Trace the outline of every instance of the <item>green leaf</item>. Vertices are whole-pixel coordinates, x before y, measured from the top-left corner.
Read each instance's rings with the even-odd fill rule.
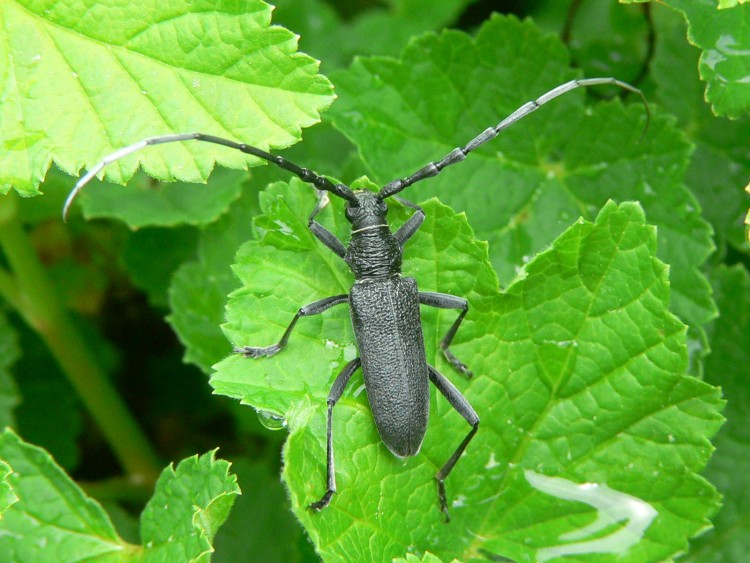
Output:
[[[277,3],[276,19],[302,35],[301,47],[322,61],[326,69],[348,65],[355,56],[378,54],[396,55],[401,47],[409,41],[410,37],[429,31],[437,30],[454,23],[472,0],[386,0],[345,19],[338,15],[335,9],[327,3],[316,0],[282,0]]]
[[[19,500],[13,489],[9,481],[9,477],[13,474],[13,469],[6,463],[0,460],[0,521],[2,518],[2,514],[11,506]]]
[[[734,2],[726,2],[717,6],[716,0],[663,0],[663,3],[681,12],[688,22],[688,40],[702,51],[698,67],[702,79],[706,82],[705,97],[712,106],[715,114],[735,118],[750,111],[750,58],[748,54],[750,46],[750,5]],[[619,0],[625,3],[633,0]]]
[[[640,201],[652,223],[660,227],[659,256],[672,267],[673,311],[691,326],[691,372],[700,373],[700,358],[706,350],[703,327],[716,313],[701,266],[713,250],[710,227],[701,216],[697,201],[682,183],[691,148],[672,120],[655,110],[645,137],[639,141],[647,118],[641,104],[623,108],[619,103],[602,103],[590,110],[582,104],[583,93],[578,90],[555,100],[471,154],[467,161],[448,168],[438,176],[411,186],[403,195],[416,200],[436,196],[452,207],[465,211],[478,236],[490,242],[491,259],[503,285],[511,281],[519,268],[580,215],[592,221],[607,199]],[[357,145],[374,178],[381,184],[412,173],[428,162],[436,160],[498,122],[522,104],[579,75],[568,67],[568,53],[555,37],[542,34],[531,22],[496,16],[485,23],[474,38],[454,30],[422,37],[405,48],[400,60],[377,58],[358,59],[349,70],[333,75],[340,98],[331,111],[335,125]]]
[[[750,458],[750,434],[747,423],[750,412],[750,276],[742,266],[729,268],[720,268],[712,272],[711,278],[721,315],[712,328],[711,341],[712,353],[706,363],[706,381],[720,386],[727,399],[726,415],[727,422],[715,438],[716,451],[706,470],[706,475],[724,496],[724,506],[714,519],[715,529],[704,535],[694,542],[688,560],[705,562],[742,561],[750,549],[750,476],[747,469]]]
[[[393,558],[393,563],[442,563],[442,560],[433,554],[429,552],[425,552],[422,557],[412,554],[408,554],[404,557]],[[458,560],[454,559],[451,563],[458,563]]]
[[[330,83],[317,73],[317,62],[296,52],[296,38],[290,31],[270,25],[271,7],[258,0],[240,3],[139,0],[125,4],[109,0],[89,5],[43,0],[35,3],[13,1],[3,2],[0,14],[4,23],[0,46],[2,100],[0,137],[4,148],[0,162],[5,192],[12,184],[23,194],[34,194],[52,160],[65,172],[76,175],[82,166],[90,168],[107,154],[149,136],[179,132],[200,131],[241,140],[264,148],[288,146],[299,139],[301,128],[313,124],[332,99]],[[105,170],[108,178],[118,183],[130,178],[140,162],[148,174],[161,179],[205,181],[215,162],[234,168],[244,168],[249,160],[239,152],[203,143],[180,143],[144,151]]]
[[[446,482],[453,521],[446,527],[441,518],[433,476],[469,430],[465,422],[438,393],[432,393],[430,426],[420,455],[401,461],[390,454],[379,439],[357,374],[335,409],[334,432],[338,494],[320,515],[304,508],[323,494],[325,479],[325,404],[331,383],[347,361],[357,356],[349,319],[343,309],[301,319],[285,350],[273,357],[253,360],[232,356],[219,363],[211,381],[217,393],[237,398],[257,409],[282,416],[291,432],[284,451],[284,479],[290,490],[293,507],[325,560],[361,560],[376,551],[385,559],[428,550],[444,560],[477,558],[481,552],[527,561],[554,548],[580,553],[611,552],[636,560],[663,560],[686,549],[687,539],[705,528],[719,501],[715,490],[695,473],[703,468],[712,450],[708,439],[721,424],[719,390],[686,375],[685,327],[668,312],[669,290],[666,267],[655,258],[656,238],[636,204],[606,205],[595,224],[580,221],[526,266],[521,276],[501,295],[483,243],[476,241],[464,218],[432,200],[424,204],[426,222],[405,248],[404,273],[415,276],[423,291],[440,291],[467,297],[470,310],[452,350],[475,371],[471,382],[459,377],[435,350],[456,312],[423,308],[423,325],[428,361],[453,380],[483,419],[478,434]],[[256,221],[256,239],[239,249],[235,270],[243,285],[229,297],[225,330],[234,345],[267,345],[276,342],[301,304],[348,291],[352,281],[343,262],[316,241],[305,224],[316,199],[309,188],[296,181],[272,186],[260,199],[265,215]],[[633,533],[630,520],[601,513],[608,525],[598,532],[588,526],[600,516],[596,504],[580,492],[591,488],[597,484],[599,497],[656,511],[651,519]],[[333,212],[325,210],[323,222],[335,232],[347,229],[337,201]],[[396,226],[410,213],[394,202],[389,216]],[[580,503],[565,495],[565,490],[579,491]]]
[[[667,0],[667,5],[681,11],[688,21],[688,40],[703,51],[698,66],[701,78],[707,83],[705,95],[707,101],[711,103],[716,114],[736,118],[750,111],[750,58],[748,54],[750,46],[750,6],[745,4],[726,9],[717,10],[714,0]]]
[[[200,456],[194,456],[184,460],[175,469],[171,464],[160,476],[153,497],[146,506],[141,517],[141,537],[145,547],[144,554],[147,561],[174,561],[179,560],[208,561],[213,550],[211,543],[218,529],[226,519],[236,496],[240,493],[235,476],[229,473],[230,463],[214,459],[214,452]]]
[[[107,217],[123,220],[132,230],[147,226],[206,225],[214,221],[226,211],[233,201],[239,197],[243,183],[247,177],[247,173],[218,168],[211,176],[207,185],[190,184],[182,182],[170,183],[162,183],[149,178],[142,174],[126,187],[95,181],[81,197],[83,212],[86,219]]]
[[[18,500],[6,510],[0,523],[0,552],[16,561],[82,560],[95,558],[99,560],[194,561],[207,561],[212,548],[211,543],[216,530],[225,519],[235,495],[240,494],[234,477],[228,473],[229,463],[213,459],[213,453],[193,457],[183,461],[176,468],[168,467],[159,479],[154,495],[145,508],[141,518],[142,547],[126,543],[118,535],[106,513],[98,503],[85,495],[44,450],[24,442],[9,429],[0,436],[0,458],[14,470],[7,480]]]
[[[535,23],[543,29],[554,32],[561,37],[570,51],[574,66],[582,69],[584,76],[612,76],[626,82],[638,84],[642,78],[643,66],[648,64],[653,33],[650,27],[649,15],[639,6],[625,6],[615,1],[605,2],[586,1],[573,4],[548,2],[542,5],[542,11],[535,9],[531,14]]]
[[[100,505],[85,495],[43,449],[26,443],[7,428],[0,436],[0,457],[14,470],[8,481],[19,499],[3,515],[0,525],[0,551],[11,560],[18,561],[69,560],[80,560],[85,558],[121,556],[133,551],[136,547],[124,543],[118,536],[107,515]]]
[[[682,126],[696,146],[684,179],[700,203],[705,217],[712,225],[720,250],[725,253],[727,242],[744,253],[748,251],[742,220],[747,207],[746,197],[741,190],[750,176],[750,157],[745,149],[746,141],[750,136],[750,119],[731,120],[716,117],[704,100],[704,87],[695,71],[700,53],[685,41],[686,25],[683,17],[675,11],[654,4],[651,11],[656,40],[650,75],[657,86],[654,97],[666,109],[678,117]]]

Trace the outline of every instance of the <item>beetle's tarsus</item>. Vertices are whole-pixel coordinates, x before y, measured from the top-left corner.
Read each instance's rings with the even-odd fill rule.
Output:
[[[235,347],[234,352],[242,355],[247,358],[269,357],[279,352],[282,348],[278,343],[270,346],[261,348],[262,347]]]
[[[444,480],[436,476],[440,509],[444,516],[446,524],[450,522],[450,516],[447,504],[446,492],[445,491]]]
[[[448,362],[460,373],[466,377],[470,379],[473,377],[473,372],[462,362],[446,347],[441,347],[445,357]]]
[[[312,511],[318,512],[328,506],[335,491],[333,490],[328,490],[323,497],[319,500],[313,503],[309,504],[307,508]]]

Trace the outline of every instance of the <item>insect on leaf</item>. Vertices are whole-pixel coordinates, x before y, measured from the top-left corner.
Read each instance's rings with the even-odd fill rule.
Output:
[[[523,274],[501,295],[484,244],[475,240],[465,218],[432,200],[423,205],[428,219],[405,248],[404,275],[415,276],[422,291],[439,291],[467,297],[471,308],[454,342],[454,351],[476,374],[470,382],[454,372],[436,349],[456,312],[421,309],[428,361],[456,384],[483,419],[478,433],[446,482],[453,521],[445,526],[438,505],[434,475],[469,429],[465,421],[433,389],[429,429],[419,456],[402,460],[391,455],[377,436],[360,375],[355,375],[333,413],[338,491],[329,507],[317,515],[305,507],[324,493],[325,484],[326,397],[334,377],[357,353],[345,305],[301,320],[286,349],[271,358],[254,359],[232,356],[218,364],[211,382],[218,393],[238,398],[257,409],[282,417],[291,433],[284,450],[284,475],[295,511],[324,558],[358,560],[377,550],[385,559],[428,550],[443,560],[466,560],[487,553],[522,561],[564,553],[614,553],[638,560],[662,560],[686,549],[687,539],[705,527],[719,500],[715,490],[698,475],[712,450],[708,439],[721,424],[719,391],[685,374],[687,355],[684,326],[667,310],[669,291],[665,266],[655,258],[656,238],[637,204],[607,205],[594,223],[579,222],[528,264]],[[310,188],[296,181],[272,186],[261,199],[265,216],[256,223],[256,238],[239,249],[235,270],[243,286],[229,297],[225,330],[234,345],[267,345],[276,342],[301,304],[348,291],[353,280],[342,261],[315,241],[305,222],[316,200]],[[601,505],[614,498],[626,506],[639,505],[648,518],[602,516]],[[335,231],[344,221],[338,201],[322,220]],[[389,219],[398,226],[410,213],[393,203]],[[601,516],[608,524],[603,528],[590,525]],[[600,493],[593,498],[582,493],[595,487]]]

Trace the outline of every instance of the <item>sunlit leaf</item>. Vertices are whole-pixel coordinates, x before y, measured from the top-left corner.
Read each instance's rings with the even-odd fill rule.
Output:
[[[320,111],[332,101],[330,84],[318,74],[316,61],[296,52],[296,38],[290,31],[270,24],[271,8],[259,0],[232,2],[139,0],[125,4],[111,0],[88,4],[45,1],[35,2],[4,1],[0,10],[4,32],[0,47],[0,92],[3,100],[0,113],[2,147],[0,166],[5,191],[12,185],[25,195],[34,193],[52,161],[69,174],[77,174],[81,166],[91,167],[105,155],[148,136],[197,130],[236,139],[266,148],[288,146],[299,139],[301,128],[316,123]],[[204,182],[215,162],[235,168],[246,166],[247,158],[237,151],[190,142],[149,150],[106,169],[107,177],[118,183],[131,177],[139,162],[152,177]]]

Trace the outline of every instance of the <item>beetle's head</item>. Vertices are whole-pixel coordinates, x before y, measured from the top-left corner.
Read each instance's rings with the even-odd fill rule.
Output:
[[[345,212],[347,220],[352,224],[352,230],[356,230],[371,227],[385,225],[386,223],[387,205],[378,195],[368,190],[364,189],[354,191],[355,196],[354,201],[348,201]]]

